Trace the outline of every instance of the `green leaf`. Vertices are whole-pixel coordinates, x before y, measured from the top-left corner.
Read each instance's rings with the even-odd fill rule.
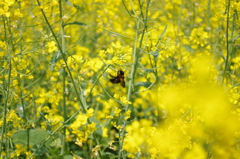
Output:
[[[240,36],[240,32],[237,36],[232,39],[233,44],[237,39],[239,39]]]
[[[57,51],[55,51],[51,58],[50,63],[50,70],[53,71],[56,64],[60,59],[59,54],[61,54]]]
[[[38,146],[34,146],[32,149],[32,150],[35,154],[35,156],[41,156],[45,153],[49,152],[49,150],[47,148],[43,147],[42,146],[39,150]]]
[[[66,155],[62,158],[65,159],[72,159],[74,158],[70,155]]]
[[[86,12],[86,7],[85,6],[81,6],[74,4],[73,5],[77,10],[82,12]]]
[[[154,73],[154,70],[152,69],[143,69],[148,73]]]
[[[147,88],[153,83],[151,82],[138,82],[134,85],[137,86],[142,86],[146,88]]]
[[[166,25],[163,31],[159,37],[159,39],[163,39],[162,38],[167,30],[168,26],[169,25]]]
[[[119,33],[111,31],[110,30],[99,27],[97,28],[99,28],[109,32],[113,34],[117,35],[128,38],[132,38],[133,37],[129,37]]]
[[[72,7],[73,5],[74,4],[70,3],[70,1],[66,0],[66,4]]]
[[[30,131],[30,143],[33,144],[38,144],[44,140],[49,134],[48,132],[44,130],[32,129]]]
[[[61,139],[59,138],[55,139],[50,145],[50,146],[55,147],[59,147],[61,144]]]
[[[87,26],[89,27],[87,24],[79,22],[71,22],[73,23],[68,23],[64,25],[64,27],[68,25],[74,25]]]
[[[31,129],[31,130],[22,130],[17,132],[13,134],[12,139],[13,137],[13,142],[16,144],[27,145],[28,137],[29,137],[29,144],[32,145],[38,144],[42,142],[49,134],[47,131],[35,129]],[[28,132],[26,131],[29,131],[29,135],[28,136]]]
[[[97,130],[94,132],[97,134],[101,136],[102,136],[102,127],[100,126],[100,122],[95,118],[97,117],[92,117],[88,119],[90,120],[88,121],[96,123]]]

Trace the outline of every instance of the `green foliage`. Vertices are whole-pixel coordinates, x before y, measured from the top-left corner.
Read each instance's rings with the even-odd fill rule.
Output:
[[[31,145],[35,145],[40,143],[47,137],[49,133],[48,132],[43,130],[41,131],[40,131],[37,129],[33,129],[31,130],[22,130],[17,132],[12,135],[13,142],[16,144],[20,144],[25,145],[29,144]]]

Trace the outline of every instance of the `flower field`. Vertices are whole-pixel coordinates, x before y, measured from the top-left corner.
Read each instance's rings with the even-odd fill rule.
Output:
[[[45,158],[58,159],[240,159],[240,4],[239,0],[189,0],[90,0],[0,0],[0,100],[0,159],[41,159]]]

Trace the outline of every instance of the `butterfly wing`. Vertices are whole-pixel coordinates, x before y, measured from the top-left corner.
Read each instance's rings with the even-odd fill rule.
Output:
[[[110,74],[109,74],[112,78],[116,78],[116,77]]]
[[[123,78],[120,83],[123,88],[125,88],[125,82]]]
[[[110,78],[110,82],[116,84],[121,82],[120,78],[116,78],[118,77],[111,79]]]
[[[112,74],[108,74],[113,78],[109,80],[110,82],[116,84],[120,83],[120,84],[124,89],[125,85],[124,76],[124,72],[121,70],[120,69],[117,73],[117,76],[116,77],[111,75]]]

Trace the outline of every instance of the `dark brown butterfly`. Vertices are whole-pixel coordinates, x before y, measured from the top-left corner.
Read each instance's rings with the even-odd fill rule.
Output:
[[[112,78],[111,80],[110,78],[110,81],[111,83],[116,84],[120,83],[120,84],[124,89],[125,85],[124,76],[124,72],[122,70],[118,70],[117,75],[116,77],[109,74]]]

